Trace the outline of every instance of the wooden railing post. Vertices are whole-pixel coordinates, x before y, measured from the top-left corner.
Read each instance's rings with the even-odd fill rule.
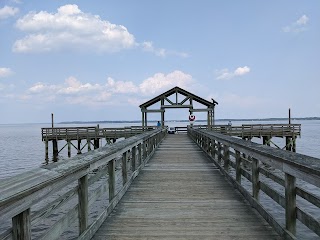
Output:
[[[286,229],[295,235],[296,233],[296,184],[296,178],[286,173],[285,176],[285,203],[286,223]]]
[[[236,150],[235,152],[236,154],[236,180],[240,185],[241,183],[241,159],[240,152]]]
[[[249,157],[252,161],[252,192],[253,198],[257,199],[258,201],[259,197],[260,186],[259,183],[259,161],[257,159],[250,157]]]
[[[221,152],[221,144],[222,143],[218,142],[218,163],[221,164],[222,155]]]
[[[127,151],[125,151],[122,155],[122,173],[123,185],[125,185],[127,181]]]
[[[143,141],[143,162],[144,162],[147,156],[147,145],[146,147],[147,141]]]
[[[78,180],[78,211],[79,227],[79,231],[80,235],[85,231],[88,226],[88,175],[85,175]]]
[[[227,171],[228,171],[229,166],[230,156],[229,147],[226,145],[224,145],[224,170]]]
[[[108,162],[108,171],[109,179],[108,177],[109,191],[109,202],[111,202],[115,195],[115,159],[112,159],[112,160]]]
[[[132,171],[134,172],[136,169],[136,147],[135,145],[132,149],[132,158],[131,163]]]
[[[142,150],[141,144],[142,143],[138,144],[138,158],[137,158],[139,165],[140,166],[142,162],[142,155],[141,148]]]
[[[27,240],[31,239],[31,225],[30,208],[24,211],[12,218],[12,226],[13,236],[13,240]]]
[[[214,139],[211,139],[211,154],[212,158],[215,158],[216,151],[215,147],[216,149],[216,144]]]

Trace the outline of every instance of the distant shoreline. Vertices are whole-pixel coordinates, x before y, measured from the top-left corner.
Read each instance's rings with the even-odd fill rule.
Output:
[[[103,121],[65,121],[57,123],[59,124],[85,124],[98,123],[96,124],[105,123],[141,123],[141,121],[137,120],[130,121],[128,120],[117,120],[111,121],[105,120]],[[218,119],[214,120],[217,122],[222,121],[220,122],[231,121],[288,121],[288,118],[257,118],[255,119]],[[303,117],[301,118],[292,118],[290,119],[294,121],[297,120],[320,120],[320,117]],[[190,122],[187,120],[166,120],[166,122]],[[197,122],[207,122],[207,120],[197,120]],[[156,122],[159,120],[150,120],[147,122]]]

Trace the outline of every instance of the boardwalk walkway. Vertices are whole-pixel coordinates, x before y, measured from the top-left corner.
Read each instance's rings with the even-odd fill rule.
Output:
[[[106,220],[92,239],[225,239],[257,239],[261,240],[280,239],[272,229],[255,211],[248,203],[244,201],[240,193],[236,192],[219,171],[206,157],[187,135],[183,134],[167,135],[153,157],[135,180],[130,188],[114,211]]]

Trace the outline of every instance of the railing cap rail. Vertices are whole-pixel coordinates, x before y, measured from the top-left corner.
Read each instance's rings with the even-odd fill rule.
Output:
[[[282,150],[259,144],[249,141],[244,141],[244,140],[232,137],[222,134],[214,132],[198,129],[191,129],[194,131],[198,131],[205,135],[213,137],[217,140],[235,149],[241,149],[241,151],[250,155],[254,154],[258,156],[257,157],[261,156],[272,160],[281,163],[282,168],[279,168],[283,171],[283,163],[298,169],[306,172],[309,174],[314,174],[320,177],[320,159],[305,155],[293,152]]]

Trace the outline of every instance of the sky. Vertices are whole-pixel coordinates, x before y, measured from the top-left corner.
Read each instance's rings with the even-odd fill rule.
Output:
[[[320,0],[282,0],[259,1],[249,0],[238,1],[224,0],[165,0],[159,1],[135,0],[90,0],[59,1],[23,0],[0,0],[0,124],[50,122],[52,112],[57,122],[66,121],[142,120],[139,105],[172,88],[178,86],[208,100],[212,98],[219,103],[215,109],[215,119],[228,118],[260,118],[287,117],[290,107],[292,117],[307,117],[320,116]],[[187,120],[189,114],[188,109],[166,110],[166,119]],[[160,120],[160,113],[149,114],[148,119]],[[197,119],[205,119],[205,113],[195,113]]]

